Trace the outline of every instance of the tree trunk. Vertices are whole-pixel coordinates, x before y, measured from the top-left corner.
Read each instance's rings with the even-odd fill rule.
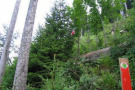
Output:
[[[0,61],[0,86],[2,82],[2,78],[4,74],[5,70],[6,62],[8,58],[9,49],[12,37],[14,29],[15,26],[18,13],[21,1],[22,0],[16,0],[16,2],[12,16],[9,27],[8,33],[6,38],[6,42],[5,42],[2,54]]]
[[[128,4],[124,3],[125,9],[125,18],[127,15],[127,5]]]
[[[121,10],[120,12],[121,16],[125,19],[125,15],[124,10]]]
[[[78,58],[80,54],[80,48],[79,44],[80,40],[79,35],[78,38]]]
[[[112,30],[111,33],[114,39],[115,29],[115,21],[114,21],[112,26]]]
[[[125,3],[123,3],[124,7],[124,9],[120,11],[121,16],[125,19],[127,11],[127,4]]]
[[[105,46],[107,46],[106,37],[106,35],[104,25],[101,15],[99,15],[101,22],[103,29],[104,38],[104,42]]]
[[[124,3],[125,9],[127,12],[127,5],[128,4]]]
[[[25,24],[23,31],[22,37],[21,44],[19,52],[18,60],[16,68],[16,70],[14,78],[13,87],[12,89],[15,90],[26,90],[27,75],[28,73],[28,64],[29,54],[30,48],[32,37],[33,28],[34,24],[35,17],[37,6],[38,0],[30,0],[30,2],[28,10],[26,19]]]

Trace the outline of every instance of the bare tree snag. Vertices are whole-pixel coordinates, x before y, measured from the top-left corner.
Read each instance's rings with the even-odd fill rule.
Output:
[[[30,48],[32,37],[33,28],[34,24],[35,17],[37,6],[38,0],[30,0],[30,2],[27,14],[25,23],[22,36],[21,44],[19,52],[18,60],[16,68],[16,70],[14,78],[13,87],[12,89],[15,90],[26,90],[27,75],[28,73],[28,63]]]
[[[2,50],[2,55],[0,61],[0,85],[1,87],[2,79],[2,78],[4,74],[5,70],[6,62],[8,58],[9,50],[10,45],[13,33],[16,22],[17,17],[20,5],[21,1],[22,0],[16,0],[16,2],[12,16],[9,27],[8,32],[6,39],[6,41],[4,45],[3,52]]]

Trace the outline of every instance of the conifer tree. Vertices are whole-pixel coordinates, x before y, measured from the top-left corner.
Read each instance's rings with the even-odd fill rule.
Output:
[[[54,6],[51,10],[51,15],[48,15],[46,19],[45,27],[41,28],[40,29],[35,39],[32,44],[30,55],[29,72],[28,79],[28,83],[34,85],[34,87],[39,88],[43,85],[43,79],[50,79],[52,78],[50,73],[53,67],[52,65],[54,60],[54,54],[56,54],[56,59],[63,62],[67,61],[67,59],[71,57],[73,52],[72,50],[73,44],[73,40],[74,42],[73,36],[71,36],[71,32],[72,32],[70,15],[68,14],[71,14],[67,11],[67,7],[64,1],[65,0],[58,0],[60,1],[56,1]]]

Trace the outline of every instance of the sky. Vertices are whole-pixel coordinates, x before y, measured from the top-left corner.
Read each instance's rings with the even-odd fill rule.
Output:
[[[5,25],[9,26],[9,25],[11,18],[14,7],[16,0],[0,0],[0,13],[1,11],[0,18],[0,33],[3,33],[3,25]],[[40,25],[44,24],[45,20],[44,18],[46,17],[46,14],[50,12],[51,7],[52,7],[55,0],[39,0],[38,4],[36,17],[35,20],[34,31],[36,30],[39,24],[42,24]],[[21,32],[23,29],[26,16],[28,8],[29,2],[31,0],[22,0],[20,7],[20,8],[16,24],[15,28],[15,32],[17,31]],[[66,0],[66,1],[69,6],[73,6],[72,5],[73,0]]]
[[[51,7],[55,4],[53,4],[55,0],[38,0],[38,4],[36,13],[35,22],[34,26],[33,35],[35,35],[39,25],[44,25],[45,21],[45,19],[46,15],[50,13]],[[9,25],[11,18],[14,7],[16,0],[0,0],[0,13],[1,11],[0,16],[0,34],[4,34],[4,30],[3,25],[9,26]],[[19,37],[15,42],[15,43],[19,48],[21,39],[21,34],[23,30],[26,16],[30,0],[22,0],[21,2],[19,11],[15,27],[14,32],[15,34],[16,32],[19,33]],[[73,0],[65,0],[67,4],[67,5],[72,6],[72,4]],[[10,57],[14,57],[15,55],[15,53],[11,53],[10,56]]]

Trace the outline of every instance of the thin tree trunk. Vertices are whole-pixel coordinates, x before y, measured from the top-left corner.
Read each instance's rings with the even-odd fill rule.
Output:
[[[8,58],[9,50],[10,45],[13,33],[16,22],[17,17],[20,5],[21,1],[22,0],[16,0],[16,2],[12,16],[9,27],[8,33],[6,38],[6,42],[5,42],[2,54],[0,61],[0,86],[2,82],[2,78],[4,74],[5,70],[6,62]]]
[[[104,23],[100,14],[99,12],[99,17],[101,21],[102,26],[103,28],[104,40],[105,48],[107,46],[106,35],[104,25]],[[98,6],[98,10],[100,8],[99,4]],[[98,0],[96,0],[96,1],[97,1]]]
[[[28,73],[28,64],[29,54],[31,42],[33,29],[35,17],[37,6],[38,0],[30,0],[30,2],[28,10],[26,19],[25,24],[23,31],[22,37],[21,44],[19,52],[18,61],[17,63],[16,70],[14,78],[13,87],[12,89],[15,90],[26,90],[27,75]]]
[[[80,40],[79,39],[80,39],[78,35],[78,56],[79,58],[80,52],[80,48],[79,44]]]
[[[124,19],[126,18],[127,10],[127,4],[125,3],[120,3],[124,5],[124,9],[121,10],[120,13]],[[125,11],[125,12],[124,13],[124,11]]]
[[[120,12],[121,16],[125,19],[125,15],[124,10],[121,10]]]
[[[124,3],[125,9],[125,18],[127,15],[127,5],[128,4]]]
[[[104,24],[102,19],[100,15],[101,23],[103,28],[104,40],[105,48],[107,45],[106,36],[105,31]]]
[[[127,5],[128,4],[124,3],[125,8],[127,11]]]
[[[115,30],[115,25],[116,27],[115,22],[114,20],[112,27],[112,29],[111,33],[113,36],[114,38]]]

